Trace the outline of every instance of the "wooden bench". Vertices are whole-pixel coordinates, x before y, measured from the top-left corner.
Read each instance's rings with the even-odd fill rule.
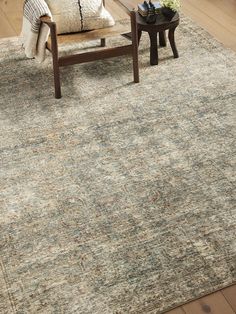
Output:
[[[130,6],[129,6],[125,0],[114,0],[114,6],[112,3],[112,10],[109,10],[114,17],[113,10],[116,11],[116,7],[121,8],[129,17],[131,23],[126,23],[116,18],[116,24],[112,27],[77,33],[60,35],[57,35],[57,30],[56,23],[52,21],[49,17],[42,17],[40,22],[47,24],[50,29],[50,35],[47,44],[47,49],[52,53],[55,91],[55,98],[61,98],[60,67],[70,65],[87,62],[124,55],[130,55],[133,60],[133,75],[135,84],[139,82],[138,50],[138,35],[135,10]],[[93,51],[63,56],[59,56],[59,46],[74,42],[79,43],[84,41],[88,41],[96,39],[101,39],[101,47],[106,47],[106,38],[124,34],[130,32],[131,30],[131,42],[127,45],[109,48],[104,48]],[[105,6],[105,0],[103,0],[104,4]]]

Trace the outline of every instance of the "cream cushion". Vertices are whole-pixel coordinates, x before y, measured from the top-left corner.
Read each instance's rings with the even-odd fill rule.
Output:
[[[60,34],[76,32],[95,29],[104,28],[114,25],[114,20],[108,11],[104,8],[102,0],[45,0],[52,14],[53,18],[57,25],[57,33]]]

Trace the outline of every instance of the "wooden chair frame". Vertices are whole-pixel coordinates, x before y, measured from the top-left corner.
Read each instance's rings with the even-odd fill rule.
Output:
[[[51,44],[47,44],[47,49],[52,53],[54,78],[55,96],[58,100],[61,96],[60,67],[70,65],[88,62],[103,59],[125,55],[131,55],[133,60],[133,72],[134,82],[137,83],[139,82],[139,76],[138,53],[138,33],[136,19],[136,14],[134,8],[128,7],[124,0],[115,0],[115,2],[121,6],[130,17],[131,27],[131,44],[112,48],[108,48],[102,49],[95,51],[70,55],[59,57],[58,44],[58,39],[56,23],[51,20],[50,18],[45,16],[41,18],[41,22],[46,24],[50,29],[50,34]],[[105,47],[105,38],[100,38],[102,47]],[[103,0],[104,6],[105,4],[105,0]],[[88,33],[89,35],[89,31],[84,34]],[[122,35],[126,34],[119,34]]]

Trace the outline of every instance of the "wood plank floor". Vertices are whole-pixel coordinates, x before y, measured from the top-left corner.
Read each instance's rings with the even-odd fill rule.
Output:
[[[227,47],[229,47],[236,51],[236,0],[182,0],[182,10],[186,15],[190,17],[210,33]],[[236,314],[236,285],[235,285],[222,290],[194,301],[168,312],[167,314]],[[22,8],[23,0],[0,0],[0,38],[15,36],[19,35],[21,30]],[[121,11],[116,11],[116,15],[123,15]],[[108,7],[112,6],[112,4],[108,2]]]

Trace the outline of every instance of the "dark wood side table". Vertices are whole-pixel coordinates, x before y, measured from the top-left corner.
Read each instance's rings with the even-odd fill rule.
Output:
[[[142,16],[136,11],[137,18],[138,34],[139,42],[143,31],[148,33],[150,38],[150,65],[158,65],[158,52],[157,35],[159,32],[159,43],[161,47],[166,46],[166,36],[165,31],[168,30],[168,36],[171,47],[175,58],[179,57],[175,41],[174,35],[176,27],[179,25],[179,15],[177,12],[171,20],[167,19],[164,15],[158,15],[155,24],[147,24]]]

